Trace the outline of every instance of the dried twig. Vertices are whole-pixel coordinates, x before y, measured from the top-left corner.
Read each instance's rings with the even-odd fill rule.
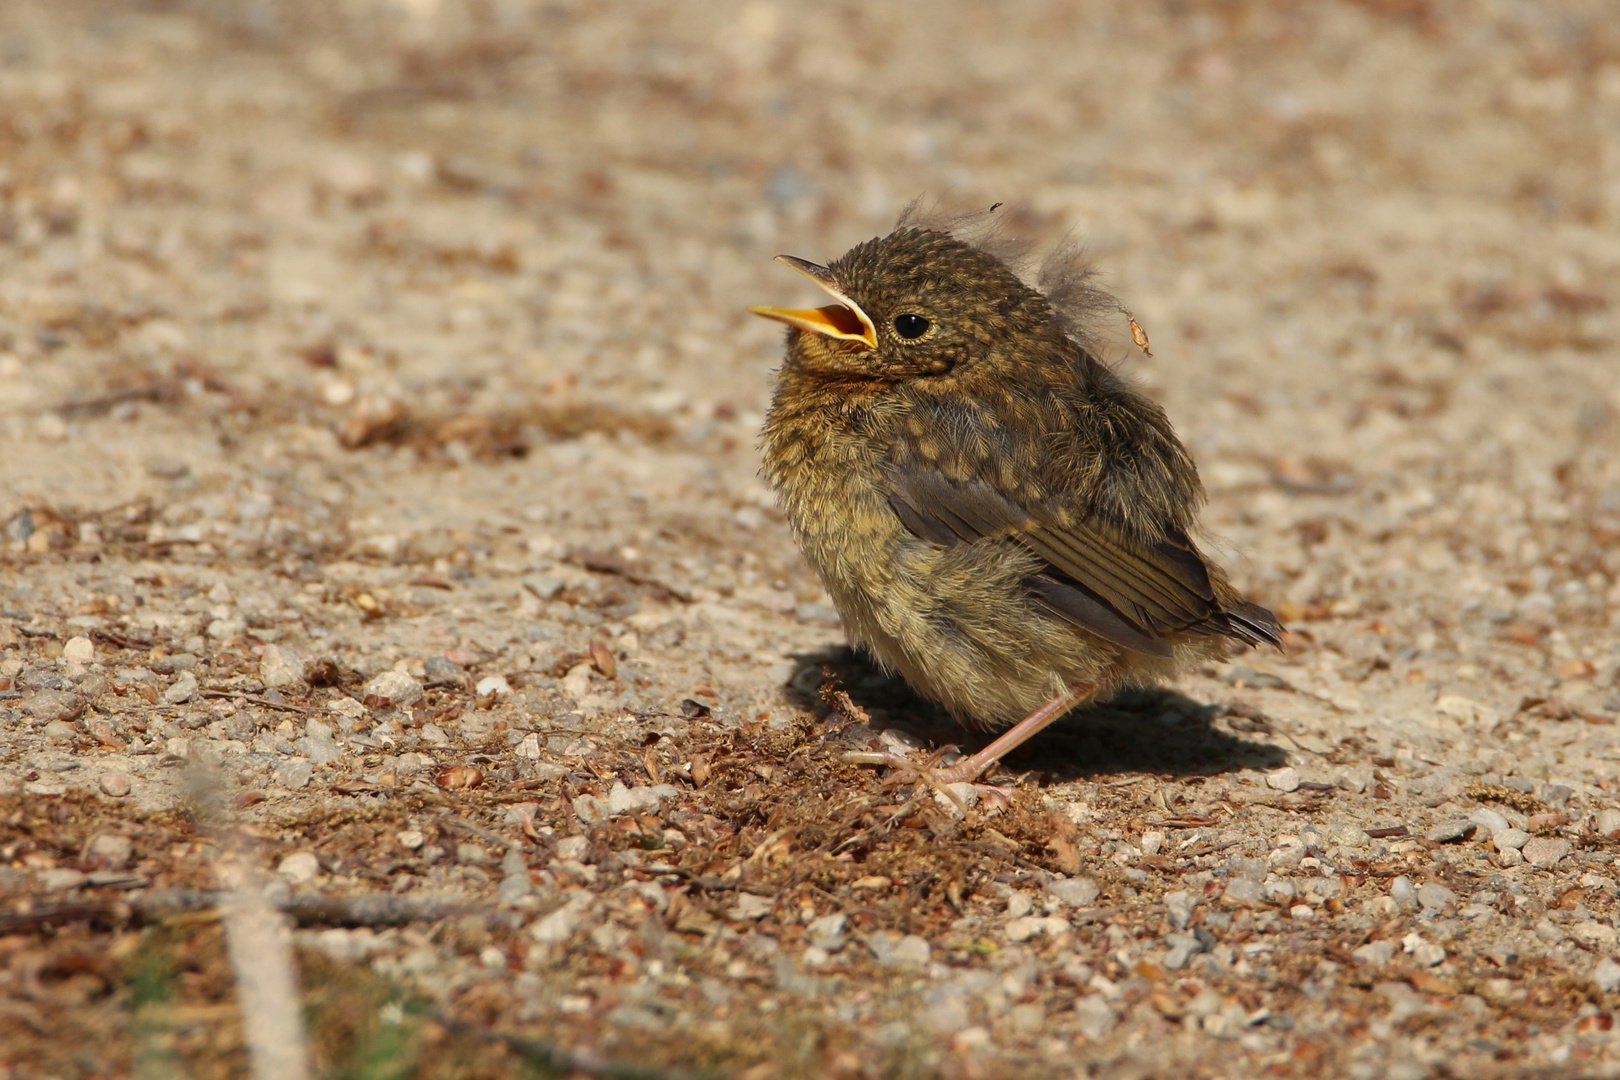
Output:
[[[217,690],[201,690],[198,695],[205,698],[227,698],[245,702],[266,708],[299,714],[304,714],[310,711],[306,708],[285,703],[280,703],[252,696],[241,692]]]
[[[0,913],[0,933],[24,932],[45,926],[79,922],[150,923],[214,911],[228,894],[201,890],[156,890],[137,897],[36,904],[27,910]],[[297,895],[274,902],[274,909],[295,919],[300,925],[370,927],[400,926],[416,922],[431,922],[467,914],[490,914],[487,908],[381,893],[335,898],[316,894]]]

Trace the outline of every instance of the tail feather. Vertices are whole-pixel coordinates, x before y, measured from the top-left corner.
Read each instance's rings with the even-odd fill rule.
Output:
[[[1248,601],[1241,601],[1237,606],[1223,612],[1225,624],[1224,632],[1253,645],[1266,644],[1281,648],[1283,627],[1278,619],[1270,610]]]

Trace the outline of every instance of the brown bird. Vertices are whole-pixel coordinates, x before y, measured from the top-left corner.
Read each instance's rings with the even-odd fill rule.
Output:
[[[1196,468],[1162,409],[1098,359],[1086,342],[1086,321],[1108,300],[1085,284],[1085,271],[1071,254],[1048,263],[1037,290],[986,249],[904,218],[892,234],[861,244],[827,266],[779,256],[826,291],[836,303],[815,309],[750,308],[788,326],[787,351],[763,431],[764,471],[855,644],[972,727],[1014,725],[982,750],[928,777],[937,783],[970,781],[1077,704],[1121,688],[1150,684],[1240,644],[1280,643],[1281,626],[1271,612],[1242,598],[1190,538],[1204,494]],[[899,755],[869,755],[865,759],[923,772]]]

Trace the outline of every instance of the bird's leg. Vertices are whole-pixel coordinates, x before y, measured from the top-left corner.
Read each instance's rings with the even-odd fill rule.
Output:
[[[1005,756],[1067,713],[1074,705],[1097,692],[1097,683],[1082,682],[1071,685],[1000,735],[989,744],[971,756],[950,767],[935,771],[934,776],[944,784],[975,781]]]
[[[961,809],[961,801],[947,790],[949,784],[975,781],[1002,758],[1068,712],[1074,705],[1096,694],[1105,681],[1073,683],[976,753],[950,767],[936,768],[933,763],[937,755],[921,764],[896,751],[845,754],[844,760],[853,763],[886,765],[916,777],[943,794]]]

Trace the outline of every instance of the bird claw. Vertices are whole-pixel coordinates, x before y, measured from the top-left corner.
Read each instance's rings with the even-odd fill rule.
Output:
[[[851,752],[841,756],[845,763],[887,766],[894,771],[882,781],[885,788],[909,781],[926,785],[934,791],[937,797],[965,818],[974,805],[981,806],[991,813],[998,812],[1011,805],[1011,790],[971,782],[974,777],[963,772],[958,765],[937,769],[937,763],[956,748],[945,746],[920,762],[896,751],[864,752]],[[966,787],[967,791],[953,790]]]

